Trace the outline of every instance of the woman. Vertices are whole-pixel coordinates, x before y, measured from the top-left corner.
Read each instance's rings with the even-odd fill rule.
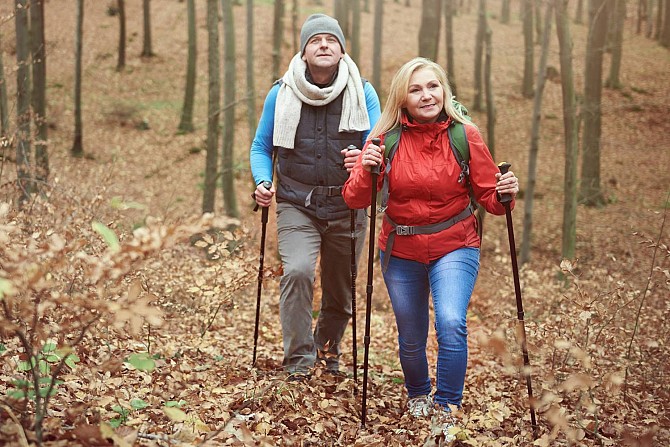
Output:
[[[501,176],[478,130],[452,104],[452,94],[445,71],[437,64],[425,58],[415,58],[402,66],[393,78],[386,106],[369,136],[382,138],[382,147],[367,142],[343,188],[343,198],[352,209],[370,206],[371,188],[370,170],[373,166],[382,165],[378,188],[382,185],[384,176],[388,175],[388,206],[378,241],[383,268],[383,275],[395,315],[398,332],[399,354],[408,395],[408,412],[415,417],[429,416],[435,407],[448,415],[450,405],[461,407],[467,360],[467,340],[466,313],[479,269],[480,241],[475,217],[470,210],[469,190],[460,178],[462,170],[449,144],[448,127],[455,122],[462,123],[465,127],[470,152],[469,179],[476,199],[490,214],[503,215],[506,209],[498,200],[498,194],[511,194],[513,199],[519,191],[518,181],[512,170]],[[433,399],[426,352],[429,318],[429,297],[432,293],[438,348],[435,392]],[[403,128],[390,172],[383,163],[384,139],[388,131],[399,126]],[[397,225],[437,229],[427,234],[411,234],[395,231]]]

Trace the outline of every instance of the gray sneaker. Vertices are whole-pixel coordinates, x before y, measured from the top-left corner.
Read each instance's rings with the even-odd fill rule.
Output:
[[[421,395],[409,399],[407,403],[408,413],[415,418],[419,418],[429,416],[433,411],[433,401],[429,395]]]
[[[456,440],[456,434],[459,431],[452,413],[448,410],[440,406],[435,410],[431,420],[431,426],[433,435],[442,435],[445,443],[444,445],[449,445]]]

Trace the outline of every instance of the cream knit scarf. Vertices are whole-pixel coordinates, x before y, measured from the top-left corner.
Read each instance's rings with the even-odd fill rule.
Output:
[[[339,132],[366,131],[370,126],[363,86],[358,69],[352,59],[346,53],[339,64],[337,78],[333,84],[325,88],[321,88],[307,81],[305,74],[307,66],[298,53],[294,57],[282,79],[282,83],[277,96],[274,120],[273,145],[281,147],[293,149],[296,131],[300,120],[302,102],[314,106],[322,106],[328,104],[334,100],[344,91],[341,119],[339,125]]]

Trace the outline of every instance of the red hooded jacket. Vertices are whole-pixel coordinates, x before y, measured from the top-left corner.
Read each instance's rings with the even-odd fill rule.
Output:
[[[458,183],[461,169],[450,147],[447,129],[451,120],[423,124],[413,123],[403,117],[403,127],[398,148],[394,156],[389,176],[389,192],[387,216],[399,225],[421,226],[443,222],[457,215],[469,205],[470,199],[465,181]],[[473,215],[438,233],[411,235],[396,235],[391,254],[397,257],[425,263],[438,259],[448,253],[462,247],[480,247],[480,240],[477,234],[476,219]],[[505,215],[505,208],[497,199],[495,174],[499,171],[477,128],[472,125],[465,125],[470,151],[470,181],[477,201],[491,214]],[[362,152],[341,192],[350,209],[368,208],[371,198],[371,174],[362,167]],[[393,226],[384,218],[377,246],[386,252],[386,243]],[[377,190],[381,188],[386,167],[382,166],[378,181]],[[514,207],[514,200],[509,206]]]

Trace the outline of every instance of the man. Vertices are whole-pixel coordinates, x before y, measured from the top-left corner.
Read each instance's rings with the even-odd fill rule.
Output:
[[[351,315],[351,228],[350,211],[341,196],[341,189],[361,150],[348,146],[362,147],[371,128],[380,116],[380,103],[375,89],[360,77],[358,68],[345,51],[345,38],[337,20],[323,14],[313,14],[307,18],[301,30],[301,52],[295,55],[282,79],[273,85],[267,96],[250,153],[251,170],[256,184],[255,197],[259,206],[268,207],[276,193],[279,254],[283,265],[283,275],[280,282],[280,311],[284,350],[283,367],[291,380],[305,380],[318,359],[325,362],[326,371],[339,373],[340,343]],[[322,303],[315,329],[312,334],[312,311],[316,264],[320,254]],[[367,223],[363,209],[356,214],[357,262],[362,251]],[[275,151],[277,180],[268,191],[262,183],[273,179],[273,153]]]

